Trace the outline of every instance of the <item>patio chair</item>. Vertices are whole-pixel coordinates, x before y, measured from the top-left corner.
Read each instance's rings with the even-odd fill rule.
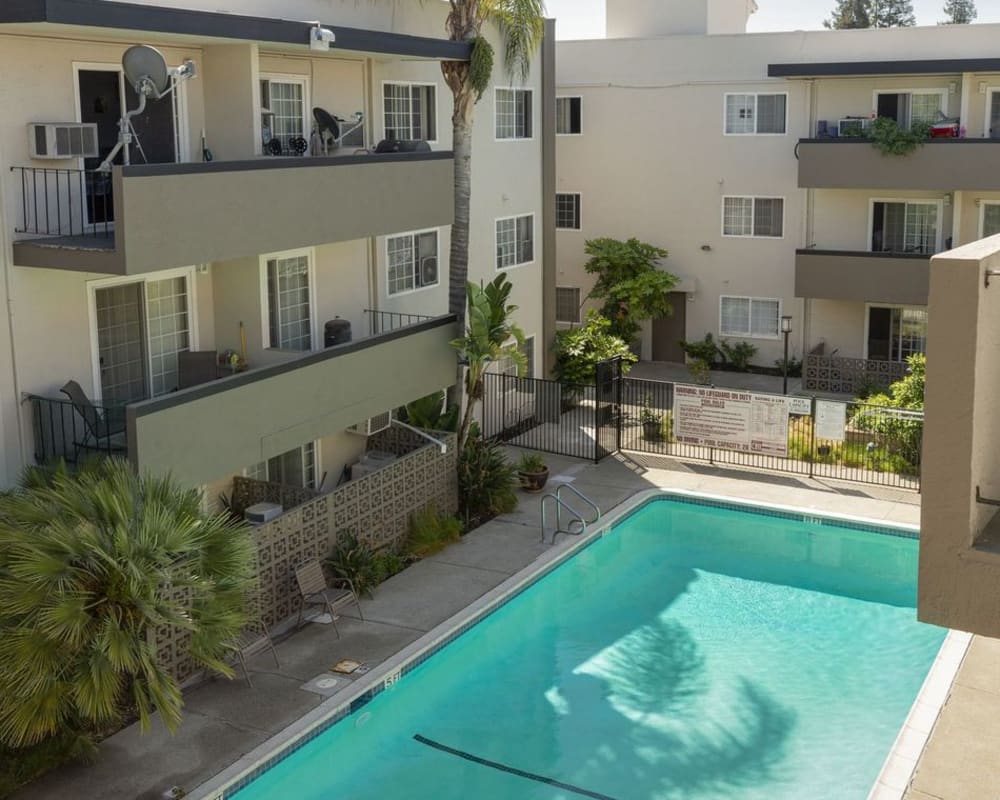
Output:
[[[337,581],[341,587],[328,588],[320,561],[310,561],[296,569],[295,575],[301,598],[297,627],[302,624],[304,610],[306,606],[317,605],[323,606],[329,614],[336,633],[339,639],[339,630],[336,625],[336,610],[354,603],[357,607],[360,619],[364,621],[359,598],[351,582],[345,578]]]
[[[76,425],[73,426],[74,462],[78,461],[80,450],[86,450],[102,452],[112,455],[127,453],[124,408],[105,409],[103,414],[97,409],[78,383],[74,380],[70,380],[59,390],[68,397],[74,410],[83,419],[84,425],[83,437],[78,439]],[[109,411],[117,412],[109,415]]]
[[[253,689],[253,684],[247,664],[247,658],[252,656],[266,648],[270,650],[275,662],[276,667],[280,669],[280,663],[269,630],[260,615],[253,611],[247,624],[234,641],[226,645],[236,654],[248,685]]]

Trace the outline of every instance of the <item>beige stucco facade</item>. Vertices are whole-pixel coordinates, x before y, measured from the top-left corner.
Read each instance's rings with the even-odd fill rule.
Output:
[[[372,331],[370,310],[434,317],[446,314],[453,168],[451,158],[365,161],[350,145],[332,151],[325,162],[307,156],[279,165],[262,154],[260,80],[287,80],[301,83],[307,137],[314,105],[347,119],[364,112],[363,141],[371,148],[385,136],[384,83],[391,82],[433,86],[433,150],[446,156],[451,147],[451,96],[436,58],[338,50],[318,55],[303,44],[228,40],[216,34],[194,35],[36,23],[0,26],[0,100],[7,110],[0,125],[2,299],[10,312],[0,327],[0,486],[9,485],[34,454],[30,406],[18,402],[22,393],[53,397],[68,379],[77,380],[91,399],[102,399],[94,303],[94,291],[119,283],[179,277],[186,280],[191,350],[241,350],[241,326],[250,370],[273,367],[298,356],[266,346],[266,256],[299,253],[309,256],[312,347],[323,350],[323,323],[338,317],[350,321],[355,341]],[[29,158],[27,123],[79,120],[77,71],[117,69],[126,46],[153,43],[172,66],[191,59],[198,74],[178,91],[176,143],[179,167],[116,173],[115,249],[67,252],[50,257],[58,269],[19,264],[14,254],[15,230],[38,220],[23,213],[23,184],[10,167],[81,169],[82,159],[38,161]],[[544,242],[542,180],[542,68],[537,57],[526,80],[510,80],[499,57],[493,82],[476,108],[469,280],[488,281],[496,275],[496,220],[530,214],[534,219],[534,260],[511,270],[518,321],[534,342],[535,363],[541,365],[544,348],[542,270]],[[330,409],[297,429],[316,443],[320,471],[338,473],[364,450],[364,438],[343,432],[359,415],[382,413],[382,401],[398,404],[453,382],[455,363],[450,330],[409,354],[406,337],[379,347],[372,369],[389,370],[396,380],[391,392],[364,389],[376,378],[341,359],[331,359],[326,373],[355,386],[362,404]],[[312,20],[370,31],[443,39],[445,6],[321,1],[253,2],[228,2],[227,12],[271,19]],[[423,287],[390,294],[386,243],[394,234],[437,233],[438,280]],[[250,438],[250,449],[223,448],[180,479],[223,490],[227,476],[275,453],[262,442],[263,428]],[[496,88],[530,89],[533,136],[519,141],[495,137]],[[293,404],[302,373],[272,378],[269,391]],[[155,439],[146,422],[145,443],[136,446],[140,464],[167,464],[149,445]],[[418,360],[412,381],[392,366],[396,354]],[[213,11],[196,0],[168,0],[147,5]],[[202,164],[202,135],[215,160]],[[502,50],[497,30],[486,28],[498,52]],[[126,103],[135,106],[135,94],[126,88]],[[287,431],[271,441],[289,442]]]

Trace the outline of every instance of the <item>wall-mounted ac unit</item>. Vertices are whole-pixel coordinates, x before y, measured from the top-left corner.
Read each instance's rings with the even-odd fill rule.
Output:
[[[29,123],[28,128],[30,154],[32,159],[61,159],[98,156],[97,123]]]
[[[382,431],[390,427],[393,416],[391,411],[387,411],[351,426],[346,429],[347,432],[359,435],[369,436]]]
[[[438,259],[434,256],[422,258],[420,261],[420,280],[422,286],[429,286],[438,283]]]
[[[274,503],[262,502],[245,508],[244,517],[249,523],[256,525],[260,525],[272,520],[279,516],[283,513],[283,508],[280,504]]]
[[[859,136],[868,131],[873,121],[871,118],[847,118],[839,120],[839,135],[843,137],[852,135]]]

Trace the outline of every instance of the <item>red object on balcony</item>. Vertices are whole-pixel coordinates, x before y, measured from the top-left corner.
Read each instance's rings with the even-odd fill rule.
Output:
[[[959,134],[959,123],[954,121],[945,121],[931,124],[930,134],[931,138],[957,138]]]

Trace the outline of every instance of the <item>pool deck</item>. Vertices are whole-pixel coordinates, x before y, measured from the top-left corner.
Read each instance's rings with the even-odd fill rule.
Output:
[[[317,707],[330,696],[364,676],[337,676],[337,685],[316,687],[317,679],[332,677],[328,669],[340,659],[354,659],[374,670],[422,636],[552,550],[540,542],[540,502],[537,496],[522,495],[519,509],[478,529],[441,553],[411,566],[379,587],[373,599],[363,601],[364,623],[346,614],[339,620],[339,640],[330,625],[312,624],[280,638],[277,646],[280,668],[267,652],[250,659],[254,688],[242,680],[212,679],[185,692],[185,720],[175,736],[168,734],[157,719],[145,736],[132,725],[102,743],[100,760],[93,766],[70,766],[52,772],[14,795],[18,800],[125,798],[157,800],[176,785],[190,792]],[[656,488],[682,489],[904,524],[919,523],[919,495],[911,492],[777,475],[745,472],[651,457],[640,461],[611,458],[597,465],[554,456],[546,458],[553,474],[569,480],[607,513],[640,491]],[[971,647],[917,769],[908,800],[998,798],[1000,764],[995,758],[1000,740],[1000,641],[976,639]]]

